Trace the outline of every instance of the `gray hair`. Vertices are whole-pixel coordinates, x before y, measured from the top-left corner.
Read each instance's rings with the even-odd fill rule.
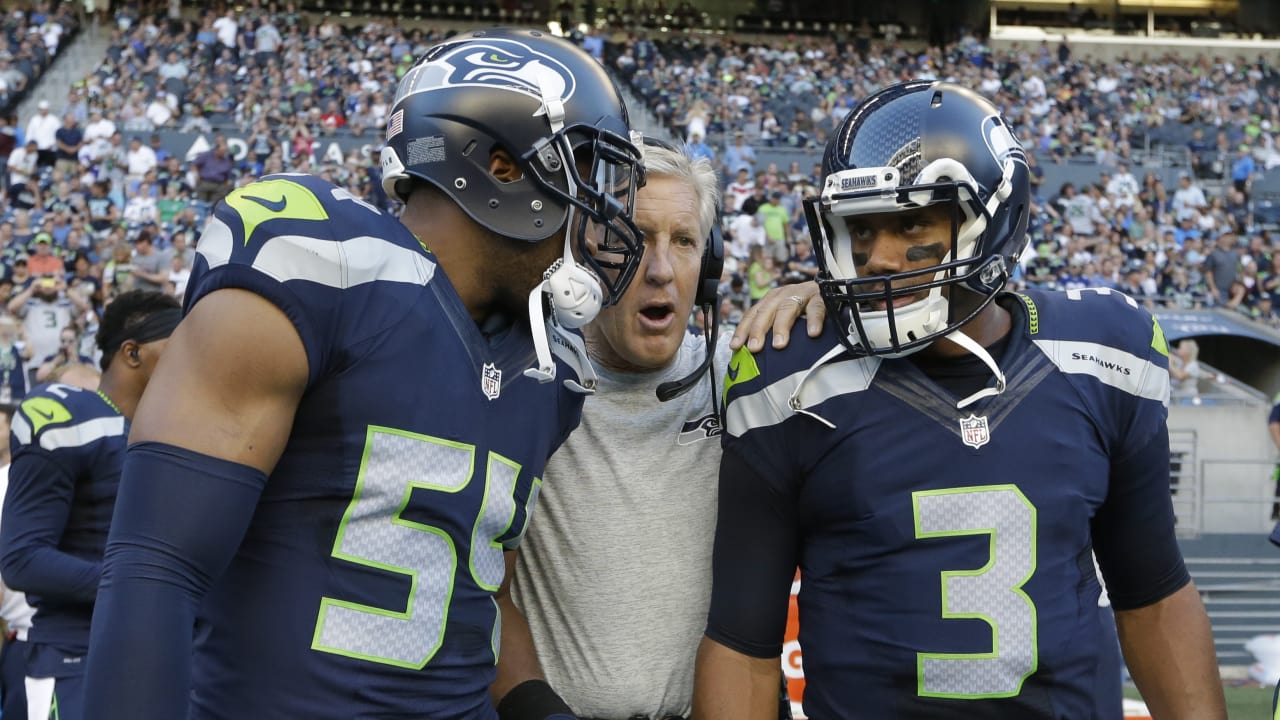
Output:
[[[699,225],[699,236],[702,241],[706,241],[716,220],[716,213],[720,203],[720,194],[719,179],[716,171],[705,157],[694,159],[684,152],[662,145],[646,144],[643,148],[643,164],[648,175],[670,177],[687,182],[694,190],[698,207]]]

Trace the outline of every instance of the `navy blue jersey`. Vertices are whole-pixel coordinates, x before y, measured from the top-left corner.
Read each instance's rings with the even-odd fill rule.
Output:
[[[268,481],[248,531],[230,566],[203,601],[193,672],[193,718],[494,718],[488,694],[499,643],[498,611],[493,596],[505,573],[503,551],[517,546],[534,505],[545,461],[578,423],[583,398],[557,382],[541,384],[521,374],[536,362],[527,323],[517,322],[485,334],[477,326],[428,250],[401,224],[350,194],[309,175],[274,175],[229,194],[200,240],[186,299],[187,312],[209,294],[228,287],[250,290],[278,306],[293,323],[305,347],[310,373],[287,446]]]
[[[128,422],[101,393],[59,384],[40,385],[22,402],[12,420],[10,442],[12,457],[9,489],[4,502],[0,536],[0,571],[9,587],[27,592],[27,599],[37,610],[28,639],[32,644],[54,646],[69,656],[78,657],[87,650],[91,617],[126,444]]]
[[[958,410],[959,398],[923,373],[915,361],[839,356],[808,371],[837,342],[832,326],[817,340],[795,335],[785,352],[739,353],[730,364],[725,442],[726,473],[722,473],[716,563],[725,544],[746,548],[764,526],[789,550],[772,560],[750,550],[733,571],[718,566],[707,636],[747,654],[769,657],[781,646],[781,621],[761,633],[749,621],[749,603],[763,601],[745,576],[771,576],[764,603],[774,608],[779,584],[783,606],[793,567],[801,568],[800,633],[807,682],[804,706],[810,718],[1093,718],[1100,656],[1112,650],[1099,620],[1097,582],[1090,551],[1095,548],[1117,609],[1137,608],[1165,597],[1189,581],[1174,542],[1165,420],[1169,387],[1166,340],[1152,317],[1121,294],[1104,291],[1001,296],[1015,321],[1000,363],[1008,381],[1006,392]],[[1175,550],[1135,564],[1135,549],[1150,541]],[[751,516],[753,528],[732,527]]]

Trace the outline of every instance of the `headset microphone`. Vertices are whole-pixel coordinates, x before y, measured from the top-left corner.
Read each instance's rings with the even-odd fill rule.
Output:
[[[724,261],[724,247],[718,215],[707,239],[707,245],[702,261],[695,301],[695,305],[702,308],[707,319],[706,347],[708,352],[702,363],[690,374],[678,380],[661,383],[656,389],[656,396],[662,402],[670,401],[687,392],[695,386],[704,372],[709,376],[712,387],[712,410],[720,418],[719,402],[714,371],[710,371],[714,359],[719,320],[719,283]]]
[[[656,389],[656,396],[662,402],[670,401],[682,395],[694,387],[700,379],[702,374],[707,372],[710,367],[714,357],[715,345],[715,334],[718,328],[718,311],[709,306],[704,306],[704,311],[710,319],[710,332],[707,338],[707,354],[702,363],[690,374],[678,380],[661,383]],[[714,376],[712,376],[713,388],[713,397],[715,388],[714,383]]]

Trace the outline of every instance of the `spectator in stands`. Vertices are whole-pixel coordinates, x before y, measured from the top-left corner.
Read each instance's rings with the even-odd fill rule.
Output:
[[[764,247],[767,243],[767,237],[759,213],[749,214],[744,212],[732,216],[728,221],[726,240],[726,255],[735,258],[744,263],[748,260],[750,248],[756,246]]]
[[[159,65],[156,71],[158,79],[163,86],[166,80],[176,80],[185,82],[190,72],[189,68],[186,62],[179,54],[176,50],[170,50],[165,57],[165,61]]]
[[[686,146],[686,152],[696,159],[705,159],[710,162],[714,162],[715,156],[715,152],[704,140],[704,134],[698,130],[692,130],[689,135],[689,140]]]
[[[9,295],[2,299],[7,304],[11,298],[14,291],[20,291],[26,288],[33,280],[28,268],[29,255],[24,252],[20,252],[12,259],[12,267],[9,276],[5,279],[10,283]]]
[[[756,155],[754,149],[746,144],[745,133],[741,130],[736,130],[734,134],[733,143],[725,150],[723,167],[724,177],[732,178],[738,175],[744,169],[749,177],[754,174]]]
[[[96,237],[105,237],[107,232],[120,220],[120,209],[110,197],[112,184],[108,178],[93,183],[90,188],[90,194],[86,202],[88,210],[90,226]]]
[[[112,255],[103,268],[103,289],[104,301],[108,301],[121,294],[133,289],[132,266],[132,252],[128,245],[122,243],[112,246],[111,251]]]
[[[184,120],[180,128],[180,132],[185,133],[206,134],[212,132],[212,127],[209,121],[205,116],[204,108],[197,104],[190,107]]]
[[[153,229],[149,226],[139,230],[134,240],[134,252],[131,260],[133,284],[134,289],[153,291],[162,291],[170,271],[166,256],[155,248]]]
[[[1175,266],[1168,269],[1165,276],[1167,280],[1161,291],[1164,306],[1182,309],[1197,309],[1201,307],[1204,296],[1189,280],[1188,272],[1184,267]]]
[[[34,237],[34,254],[28,258],[28,269],[34,276],[45,278],[62,276],[65,272],[65,266],[62,260],[53,252],[52,243],[52,236],[46,232],[39,232]]]
[[[1230,299],[1232,285],[1239,277],[1240,253],[1235,234],[1228,231],[1220,234],[1213,249],[1204,260],[1203,266],[1204,278],[1208,292],[1218,303],[1226,304]]]
[[[1179,176],[1179,188],[1173,193],[1172,206],[1176,219],[1180,221],[1190,216],[1194,213],[1202,212],[1208,208],[1208,203],[1199,185],[1195,184],[1190,174],[1183,171]]]
[[[764,176],[759,174],[753,183],[752,193],[743,201],[740,207],[741,214],[753,215],[757,214],[761,206],[767,202],[765,194],[766,189]]]
[[[588,18],[587,22],[588,26],[582,40],[582,47],[586,52],[599,61],[603,61],[604,44],[604,40],[601,36],[597,34],[593,24],[594,18]]]
[[[1209,177],[1213,172],[1211,165],[1214,154],[1214,144],[1204,137],[1204,129],[1200,127],[1195,127],[1190,138],[1186,144],[1191,154],[1191,163],[1195,177]]]
[[[1240,279],[1238,278],[1231,283],[1227,292],[1227,300],[1221,305],[1226,309],[1237,311],[1246,316],[1250,314],[1250,309],[1251,295],[1248,286]]]
[[[11,105],[14,98],[19,96],[25,91],[28,80],[27,76],[11,65],[12,55],[7,51],[0,50],[0,94],[3,98],[6,107]]]
[[[158,93],[151,96],[145,107],[142,119],[135,125],[140,129],[152,130],[170,126],[175,115],[174,108],[166,97]]]
[[[93,358],[80,353],[80,339],[78,331],[74,325],[69,325],[61,330],[58,350],[51,355],[44,358],[35,373],[35,383],[41,383],[50,381],[52,375],[73,364],[93,364]]]
[[[1268,293],[1262,293],[1255,301],[1255,305],[1250,311],[1250,317],[1255,321],[1263,324],[1273,329],[1280,329],[1280,316],[1275,307],[1275,302],[1272,295]]]
[[[67,295],[65,275],[60,274],[55,277],[40,277],[12,297],[8,304],[8,311],[23,321],[23,335],[27,343],[27,358],[42,359],[55,353],[60,343],[60,329],[72,323],[75,314],[90,309],[79,297]],[[75,303],[84,303],[79,308]]]
[[[53,167],[56,161],[56,133],[61,126],[61,122],[56,115],[50,112],[50,103],[46,100],[40,100],[37,104],[37,113],[31,117],[27,124],[26,137],[36,141],[39,155],[37,164],[42,167]]]
[[[1070,224],[1074,235],[1087,238],[1093,238],[1098,232],[1098,226],[1107,223],[1090,193],[1078,193],[1074,183],[1067,183],[1062,186],[1058,203],[1062,217]]]
[[[35,139],[28,139],[23,146],[15,148],[8,156],[8,184],[10,201],[13,202],[16,195],[25,192],[29,193],[33,187],[38,160],[38,147]]]
[[[233,54],[238,53],[239,23],[236,18],[234,7],[228,6],[224,14],[213,21],[212,26],[221,47],[221,52],[229,51]]]
[[[1131,208],[1136,204],[1140,188],[1136,178],[1130,171],[1128,163],[1123,161],[1118,163],[1118,170],[1109,180],[1105,188],[1107,196],[1114,199],[1115,205]]]
[[[794,284],[815,280],[819,270],[817,259],[813,252],[811,242],[802,239],[794,242],[794,251],[786,262],[785,273],[781,279],[782,284]]]
[[[730,203],[725,206],[733,212],[741,212],[744,203],[753,193],[756,186],[747,167],[739,167],[734,174],[734,179],[726,186],[726,196]]]
[[[1231,177],[1233,188],[1248,198],[1252,182],[1257,169],[1257,165],[1247,144],[1241,144],[1231,166]]]
[[[66,175],[80,172],[79,152],[83,144],[84,133],[73,113],[66,113],[62,123],[55,133],[55,171]]]
[[[198,155],[192,163],[197,172],[197,185],[195,189],[196,197],[205,202],[216,205],[232,188],[233,174],[233,164],[225,136],[220,134],[215,139],[215,143],[213,148]]]
[[[336,100],[329,100],[324,111],[320,116],[320,126],[325,135],[331,135],[336,131],[346,126],[346,119],[344,115],[340,110],[338,101]]]
[[[144,180],[138,184],[137,189],[131,191],[123,212],[123,219],[132,225],[155,224],[159,219],[157,200],[152,184]]]
[[[126,170],[125,179],[133,186],[142,181],[145,175],[157,168],[158,160],[154,151],[149,145],[144,145],[140,137],[135,135],[130,139],[128,148],[125,154]]]
[[[164,292],[174,296],[181,300],[185,294],[190,275],[190,269],[189,265],[181,254],[172,255],[169,261],[169,272],[164,287]]]
[[[753,245],[748,250],[747,281],[750,302],[754,305],[761,300],[776,283],[773,256],[766,251],[765,246]]]
[[[21,341],[21,330],[15,319],[10,314],[0,314],[0,405],[10,409],[25,396],[27,384],[24,353],[21,348],[26,344]],[[5,698],[5,708],[9,707]]]
[[[769,255],[780,264],[785,263],[791,253],[788,232],[790,221],[790,215],[782,204],[783,193],[777,189],[770,193],[768,198],[756,211],[761,217],[767,239]]]
[[[278,61],[279,57],[278,51],[284,41],[270,14],[262,17],[254,31],[253,35],[255,64],[260,68],[265,68]]]

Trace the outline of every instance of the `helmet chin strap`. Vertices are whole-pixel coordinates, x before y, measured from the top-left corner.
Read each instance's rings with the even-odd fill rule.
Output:
[[[997,380],[994,388],[987,387],[980,390],[959,401],[956,405],[957,409],[963,409],[981,399],[1002,394],[1006,388],[1006,378],[988,351],[977,342],[961,331],[957,330],[944,337],[960,346],[980,359],[992,372]]]
[[[540,382],[555,380],[557,369],[552,355],[558,356],[576,370],[581,382],[570,379],[565,380],[565,386],[574,391],[589,394],[595,390],[596,376],[580,337],[564,331],[563,327],[578,328],[593,320],[603,305],[599,282],[591,271],[577,264],[572,253],[572,237],[576,208],[569,202],[565,225],[563,253],[543,274],[543,280],[530,291],[528,302],[531,334],[534,342],[537,366],[525,370],[524,375]],[[543,105],[539,112],[545,115],[560,154],[569,195],[576,196],[578,191],[572,167],[573,153],[567,138],[559,134],[564,126],[565,111],[563,101],[549,92],[550,83],[540,83]],[[551,299],[551,312],[547,313],[543,299],[545,295]]]

